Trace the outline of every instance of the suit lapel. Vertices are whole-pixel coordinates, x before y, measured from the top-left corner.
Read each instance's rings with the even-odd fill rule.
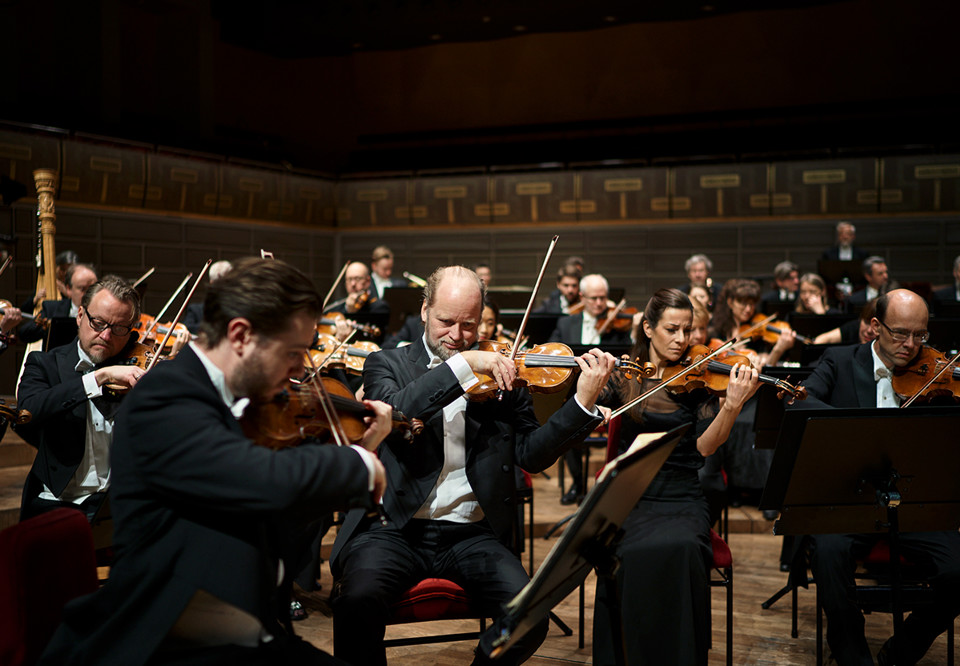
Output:
[[[873,408],[877,407],[876,386],[873,370],[873,358],[871,348],[872,343],[860,345],[855,351],[853,367],[854,373],[853,379],[858,402],[861,407]]]

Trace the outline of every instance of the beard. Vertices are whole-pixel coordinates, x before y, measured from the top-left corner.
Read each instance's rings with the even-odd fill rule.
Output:
[[[236,397],[247,397],[253,400],[269,400],[283,390],[274,384],[268,374],[259,353],[255,353],[250,356],[237,368],[230,388]]]
[[[452,350],[442,345],[444,339],[436,340],[431,337],[428,332],[426,338],[427,346],[431,352],[443,361],[447,360],[464,349],[464,345],[463,341],[460,342],[458,348]],[[451,344],[455,344],[452,341],[448,340]]]

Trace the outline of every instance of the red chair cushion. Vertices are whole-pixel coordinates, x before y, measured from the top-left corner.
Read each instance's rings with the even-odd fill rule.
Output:
[[[876,542],[864,560],[864,564],[868,566],[881,566],[890,564],[890,550],[889,543],[886,539]],[[901,554],[900,559],[901,566],[910,564]]]
[[[717,532],[711,529],[710,532],[711,545],[713,557],[713,561],[712,566],[721,569],[728,568],[732,568],[732,554],[728,545],[720,536]]]
[[[426,578],[405,592],[401,598],[391,606],[392,615],[387,624],[400,624],[404,623],[448,619],[471,619],[479,616],[471,610],[466,593],[459,585],[449,580],[437,578]]]
[[[97,590],[98,584],[94,546],[90,527],[83,513],[69,508],[59,508],[0,531],[0,650],[0,663],[12,666],[35,663],[61,620],[63,606],[72,599]]]

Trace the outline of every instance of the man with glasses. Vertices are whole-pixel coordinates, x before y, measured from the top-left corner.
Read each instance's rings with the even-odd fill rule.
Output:
[[[927,306],[923,299],[909,290],[898,289],[881,296],[876,303],[876,312],[870,323],[876,337],[871,343],[827,349],[814,373],[805,382],[809,397],[801,407],[897,408],[901,401],[892,389],[891,372],[911,364],[929,337]],[[887,641],[878,655],[879,664],[914,664],[922,657],[939,634],[943,632],[960,612],[960,532],[902,533],[901,546],[904,556],[930,572],[929,583],[939,591],[935,603],[918,608],[905,620],[903,634]],[[854,560],[865,555],[882,535],[815,535],[811,566],[828,619],[827,642],[839,666],[874,663],[864,636],[864,618],[852,599]]]
[[[344,282],[347,294],[346,298],[327,307],[326,312],[339,312],[348,316],[359,313],[389,312],[389,305],[378,297],[375,289],[371,290],[371,280],[369,268],[363,262],[353,262],[348,265],[344,275]]]
[[[76,508],[92,518],[102,502],[110,482],[109,447],[112,439],[113,417],[119,403],[104,394],[104,385],[132,388],[145,372],[138,367],[121,363],[135,340],[130,328],[140,317],[140,303],[138,293],[119,276],[108,276],[85,290],[77,312],[78,335],[74,342],[45,352],[35,352],[28,357],[17,391],[18,407],[32,413],[31,422],[16,427],[17,432],[38,451],[24,486],[21,510],[21,520],[61,506]]]

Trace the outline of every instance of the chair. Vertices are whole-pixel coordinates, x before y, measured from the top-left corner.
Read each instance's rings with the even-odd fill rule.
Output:
[[[711,529],[710,534],[712,557],[708,567],[708,571],[715,571],[720,578],[715,578],[710,574],[710,587],[722,587],[726,589],[726,611],[727,615],[726,634],[726,662],[728,666],[732,666],[733,662],[732,654],[733,634],[732,624],[733,614],[733,565],[732,554],[726,542],[715,530]],[[617,416],[609,422],[606,452],[606,462],[612,461],[619,453],[619,434],[621,422],[621,417]],[[585,584],[581,583],[580,589],[579,648],[584,649],[584,626]]]
[[[74,598],[94,591],[98,588],[97,569],[91,529],[83,513],[69,508],[58,508],[10,527],[0,532],[0,654],[0,663],[10,666],[29,666],[37,661],[60,622],[64,605]]]
[[[449,580],[437,578],[428,578],[421,581],[405,592],[400,599],[391,606],[391,616],[386,625],[391,625],[439,620],[480,619],[479,631],[406,638],[388,639],[383,642],[386,647],[426,644],[465,640],[477,640],[485,627],[485,619],[472,610],[466,592],[457,584]]]
[[[875,580],[876,584],[855,584],[855,595],[857,603],[866,615],[874,611],[893,613],[892,595],[893,589],[889,579],[889,571],[891,560],[889,543],[885,538],[876,542],[862,563],[863,571],[859,570],[855,575],[856,581]],[[929,598],[934,592],[922,576],[914,575],[911,569],[915,566],[902,556],[900,557],[901,575],[899,613],[927,603]],[[823,663],[823,613],[819,588],[816,590],[816,644],[817,664]],[[954,666],[954,623],[950,623],[947,630],[947,666]]]

